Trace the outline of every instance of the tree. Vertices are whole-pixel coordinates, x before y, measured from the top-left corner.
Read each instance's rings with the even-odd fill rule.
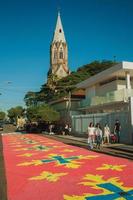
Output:
[[[37,101],[37,93],[35,92],[30,91],[28,92],[27,93],[24,98],[24,100],[27,106],[32,106],[36,105]]]
[[[6,113],[2,111],[0,111],[0,120],[4,120],[6,115]]]
[[[13,107],[6,112],[8,112],[8,116],[11,121],[12,122],[16,122],[16,120],[18,116],[22,116],[24,113],[25,109],[21,106],[16,106],[18,107]]]
[[[38,107],[38,114],[41,119],[45,121],[50,122],[58,121],[60,118],[60,116],[58,112],[56,111],[51,107],[45,104],[41,105]]]
[[[60,117],[59,113],[52,108],[45,104],[41,104],[43,105],[34,106],[27,108],[27,118],[32,121],[38,121],[40,119],[47,122],[52,122],[57,121],[61,118]]]
[[[51,90],[55,91],[56,86],[59,80],[60,79],[56,76],[58,75],[51,74],[48,76],[47,85]]]
[[[26,111],[27,119],[31,121],[37,121],[39,117],[38,113],[37,110],[38,112],[37,106],[31,106],[29,107],[28,107]]]

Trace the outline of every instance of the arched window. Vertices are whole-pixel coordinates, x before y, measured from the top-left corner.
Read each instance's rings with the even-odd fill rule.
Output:
[[[55,49],[54,54],[54,59],[57,59],[57,51]]]
[[[60,51],[59,56],[60,59],[63,59],[63,51]]]

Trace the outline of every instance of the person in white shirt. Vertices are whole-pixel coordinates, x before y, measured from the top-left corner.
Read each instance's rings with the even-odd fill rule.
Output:
[[[91,122],[88,127],[87,129],[88,139],[89,148],[92,149],[93,149],[93,145],[95,140],[95,128],[92,122]]]
[[[107,123],[106,122],[104,129],[104,143],[108,142],[106,143],[109,144],[110,140],[110,129]]]

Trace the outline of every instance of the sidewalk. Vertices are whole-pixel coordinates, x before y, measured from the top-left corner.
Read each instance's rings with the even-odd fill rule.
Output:
[[[114,148],[121,149],[127,151],[125,150],[132,152],[133,152],[133,145],[128,145],[119,143],[115,143],[111,144],[112,143],[108,144],[104,144],[101,146],[105,147]],[[86,144],[87,142],[87,138],[82,137],[78,137],[70,135],[53,135],[59,138],[69,139],[82,142]]]
[[[95,148],[92,150],[95,151],[103,153],[108,154],[119,157],[123,157],[125,158],[132,159],[133,161],[133,145],[129,145],[117,143],[113,143],[115,144],[103,144],[101,149],[100,150]],[[54,139],[61,140],[59,139],[63,140],[62,139],[67,142],[68,140],[72,145],[76,145],[79,146],[79,143],[81,147],[87,148],[88,146],[87,142],[87,138],[82,137],[78,137],[70,135],[48,135],[50,136],[46,135]]]

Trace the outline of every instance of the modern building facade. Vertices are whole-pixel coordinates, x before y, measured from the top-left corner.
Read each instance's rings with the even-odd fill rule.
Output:
[[[85,100],[81,101],[79,109],[82,113],[79,115],[73,115],[72,119],[73,123],[73,130],[81,134],[86,132],[88,124],[92,121],[94,123],[100,123],[103,127],[105,123],[108,123],[110,127],[112,132],[113,132],[115,121],[117,118],[120,122],[122,127],[121,132],[121,140],[120,142],[124,143],[133,144],[133,62],[122,62],[118,64],[91,77],[86,80],[81,82],[82,83],[77,84],[77,88],[81,88],[85,90]]]
[[[82,101],[80,106],[80,110],[84,110],[87,113],[96,113],[103,112],[101,113],[107,112],[122,111],[126,110],[126,106],[129,99],[129,97],[133,96],[133,63],[131,62],[122,62],[112,67],[97,74],[78,84],[77,83],[77,88],[80,88],[85,89],[85,94],[86,98]]]
[[[48,75],[52,74],[57,76],[60,79],[67,76],[70,72],[68,66],[68,52],[67,43],[65,37],[61,20],[60,13],[58,13],[57,21],[56,26],[54,33],[54,35],[50,48],[50,69],[48,73]]]

